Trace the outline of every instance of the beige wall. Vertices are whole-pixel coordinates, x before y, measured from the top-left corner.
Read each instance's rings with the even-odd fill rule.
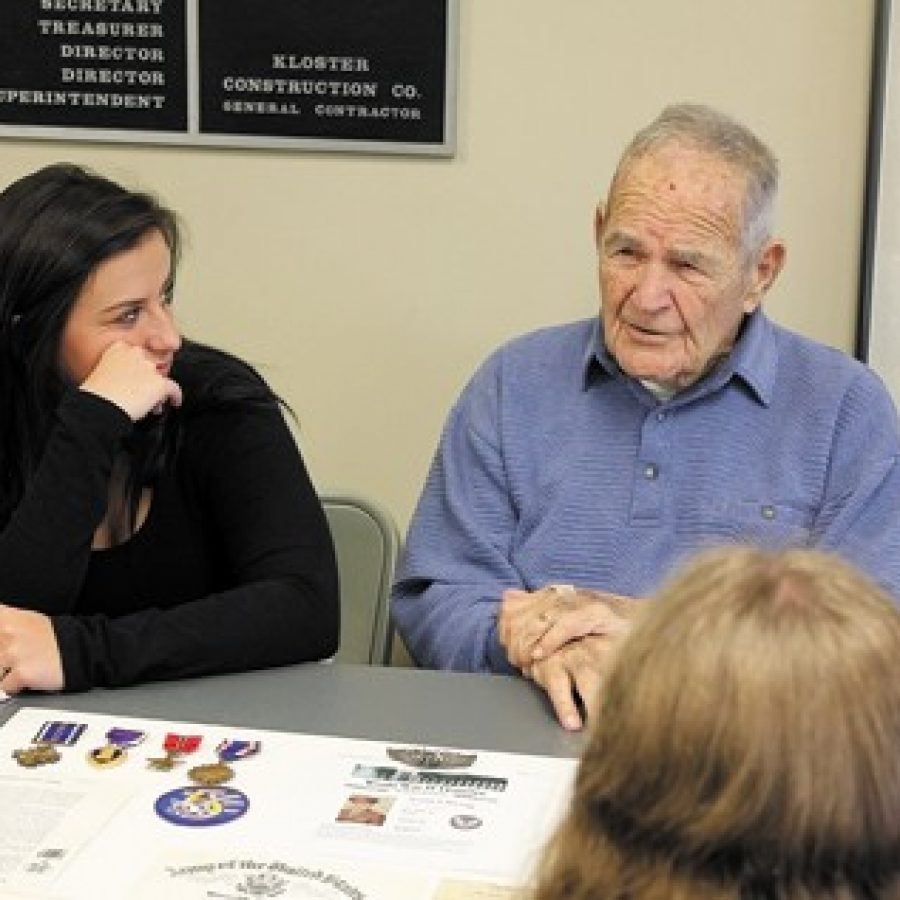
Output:
[[[873,1],[869,0],[518,0],[460,0],[458,152],[451,160],[12,141],[0,142],[0,182],[5,183],[46,162],[66,157],[159,193],[186,219],[189,240],[178,292],[179,315],[187,332],[237,352],[257,364],[299,414],[303,449],[318,486],[358,489],[382,500],[405,527],[445,415],[457,392],[480,359],[502,339],[538,325],[588,315],[596,308],[591,227],[592,210],[624,141],[665,103],[686,98],[714,103],[743,119],[771,143],[783,164],[782,230],[789,243],[788,265],[768,304],[776,319],[845,350],[853,343]]]

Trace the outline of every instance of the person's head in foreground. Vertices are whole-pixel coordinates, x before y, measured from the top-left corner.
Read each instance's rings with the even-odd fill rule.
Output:
[[[604,687],[598,719],[579,767],[570,811],[548,846],[538,878],[535,900],[679,900],[754,900],[790,898],[848,900],[900,898],[900,616],[885,594],[846,563],[813,551],[765,552],[735,548],[702,555],[662,590],[658,601],[626,641]]]

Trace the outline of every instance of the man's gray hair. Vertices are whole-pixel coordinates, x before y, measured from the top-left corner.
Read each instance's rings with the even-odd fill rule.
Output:
[[[742,230],[745,255],[754,256],[773,234],[779,174],[777,159],[765,144],[745,126],[728,116],[706,105],[683,103],[666,107],[656,119],[636,134],[620,158],[610,189],[611,198],[617,182],[630,164],[660,148],[673,143],[684,143],[710,153],[741,170],[746,177]]]

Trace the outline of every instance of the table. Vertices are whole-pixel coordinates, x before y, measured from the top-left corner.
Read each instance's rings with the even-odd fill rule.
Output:
[[[512,676],[446,672],[397,667],[311,663],[245,673],[147,684],[116,690],[97,689],[83,694],[25,694],[0,705],[0,725],[21,707],[29,706],[207,724],[226,724],[301,733],[565,757],[577,756],[584,742],[583,735],[565,732],[557,723],[545,695],[531,682]]]

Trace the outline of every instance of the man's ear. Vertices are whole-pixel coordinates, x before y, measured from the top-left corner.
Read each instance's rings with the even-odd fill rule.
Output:
[[[599,252],[603,227],[605,220],[605,203],[601,200],[595,209],[594,220],[594,241]]]
[[[744,312],[750,313],[756,310],[760,304],[764,295],[775,281],[784,265],[786,254],[784,242],[777,238],[769,240],[758,256],[752,268],[749,289],[744,300]]]

